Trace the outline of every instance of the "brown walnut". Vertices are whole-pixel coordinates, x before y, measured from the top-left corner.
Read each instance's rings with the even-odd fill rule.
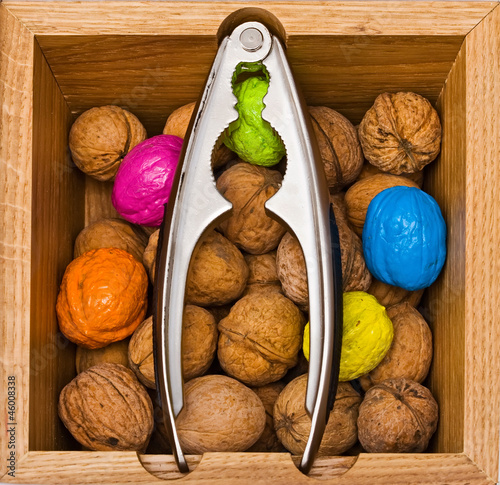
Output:
[[[377,174],[385,173],[370,163],[366,161],[363,166],[361,171],[356,180],[357,181],[364,179]],[[422,188],[423,184],[424,175],[423,170],[411,173],[406,173],[404,172],[399,175],[408,178],[417,184],[419,188]]]
[[[242,295],[247,283],[249,271],[248,267],[243,256],[236,246],[218,232],[212,231],[203,236],[199,245],[193,254],[186,284],[186,303],[203,306],[216,306],[225,305],[235,300]],[[159,230],[151,235],[142,260],[154,284],[156,257],[159,234]]]
[[[80,232],[75,241],[74,252],[75,259],[88,250],[110,247],[122,249],[133,255],[138,261],[143,262],[143,254],[148,243],[148,237],[145,231],[139,226],[131,224],[126,221],[119,219],[110,218],[98,220],[86,227]]]
[[[313,127],[318,143],[328,184],[331,191],[337,192],[356,179],[363,165],[363,156],[356,129],[344,116],[334,110],[327,107],[309,107],[309,111],[312,121]]]
[[[441,139],[441,126],[438,114],[427,99],[417,94],[410,92],[382,93],[376,98],[373,106],[367,111],[359,126],[359,137],[365,157],[375,166],[385,172],[396,174],[417,172],[423,169],[425,165],[433,161],[439,155]]]
[[[173,111],[168,118],[163,130],[163,134],[174,135],[184,139],[191,119],[193,114],[196,103],[192,102]],[[215,168],[221,167],[237,156],[228,148],[222,143],[219,148],[215,152],[212,166]]]
[[[131,113],[117,106],[111,106],[96,107],[86,111],[79,116],[72,126],[69,135],[69,146],[73,160],[80,170],[100,181],[113,180],[124,157],[135,146],[147,138],[146,130],[137,118]]]
[[[340,206],[341,202],[332,195],[331,199],[339,235],[342,271],[343,291],[366,291],[371,284],[371,275],[365,264],[361,240],[352,230],[346,221],[343,211]],[[277,272],[283,288],[284,294],[302,308],[308,308],[308,289],[306,265],[304,256],[298,240],[287,232],[279,244],[277,252]]]
[[[194,253],[187,279],[186,292],[186,301],[191,304],[203,306],[224,305],[233,301],[240,297],[244,290],[248,279],[249,269],[242,254],[234,244],[216,231],[211,231],[203,237],[200,245]]]
[[[367,291],[370,294],[374,296],[380,304],[387,308],[397,304],[407,302],[414,307],[417,307],[421,299],[425,289],[413,291],[406,290],[402,288],[388,284],[372,278],[372,281]]]
[[[255,444],[247,450],[251,452],[282,452],[286,451],[277,436],[274,427],[273,414],[274,406],[280,394],[285,386],[284,382],[279,381],[259,387],[251,388],[261,400],[264,406],[266,414],[266,423],[264,431]]]
[[[146,448],[152,432],[154,423],[152,402],[143,386],[139,382],[132,371],[119,364],[105,363],[94,366],[79,374],[61,391],[58,409],[60,418],[76,440],[90,450],[103,451],[118,451],[123,450],[144,452]]]
[[[205,309],[192,305],[186,305],[183,316],[182,337],[182,360],[183,376],[186,381],[204,374],[209,368],[214,358],[215,354],[218,335],[216,322],[212,314]],[[156,388],[154,368],[153,343],[153,327],[152,317],[149,317],[137,328],[132,337],[129,345],[128,356],[131,369],[135,372],[140,381],[146,386],[152,389]]]
[[[274,408],[274,423],[277,435],[284,446],[293,454],[300,455],[304,452],[311,428],[311,419],[308,415],[305,408],[305,399],[308,375],[304,374],[290,382],[279,396]],[[357,442],[357,425],[358,411],[361,401],[360,395],[346,382],[339,382],[334,407],[330,414],[329,418],[318,453],[318,455],[337,455],[346,451]]]
[[[158,229],[152,233],[149,238],[148,243],[144,251],[142,260],[145,267],[148,273],[151,282],[154,283],[155,281],[155,274],[156,256],[159,237],[160,230]]]
[[[382,453],[417,453],[422,452],[427,448],[429,440],[437,428],[438,416],[438,406],[430,391],[419,383],[404,378],[388,379],[369,389],[359,409],[358,426],[358,437],[363,447],[367,452]]]
[[[221,194],[233,204],[233,212],[230,218],[221,223],[220,228],[223,234],[238,247],[251,254],[264,254],[276,248],[286,229],[266,214],[264,204],[270,198],[278,191],[281,185],[282,177],[281,172],[243,162],[235,165],[223,172],[217,181],[217,188]]]
[[[360,379],[364,390],[387,379],[398,378],[405,378],[421,383],[428,374],[433,355],[432,334],[430,328],[422,316],[416,309],[406,302],[395,305],[387,309],[387,313],[393,324],[394,336],[390,349],[378,366],[365,376]]]
[[[105,347],[97,349],[90,349],[78,346],[77,345],[75,361],[77,373],[80,373],[95,365],[103,363],[114,363],[129,367],[128,360],[128,352],[129,338],[109,344]]]
[[[284,376],[289,368],[293,367],[297,362],[297,356],[302,344],[302,333],[305,322],[302,313],[289,299],[279,293],[271,293],[266,295],[258,294],[251,294],[244,297],[234,304],[228,316],[219,322],[218,326],[220,334],[218,346],[218,357],[221,366],[226,373],[249,385],[256,386],[264,385],[278,380]]]
[[[352,185],[347,191],[345,197],[345,201],[347,208],[348,219],[351,226],[357,235],[361,237],[368,207],[372,199],[379,193],[388,188],[398,186],[414,187],[418,188],[417,184],[405,177],[401,176],[386,174],[378,174],[359,181]]]
[[[258,396],[250,389],[236,380],[226,376],[214,375],[208,375],[191,380],[186,384],[184,406],[176,421],[180,443],[184,452],[191,454],[201,454],[205,452],[233,452],[244,451],[254,444],[262,433],[266,422],[266,417],[264,406]]]
[[[272,252],[260,255],[244,254],[245,260],[249,268],[249,276],[246,288],[242,296],[252,293],[260,293],[264,294],[270,292],[283,293],[280,281],[277,274],[276,261],[276,252],[272,250]]]

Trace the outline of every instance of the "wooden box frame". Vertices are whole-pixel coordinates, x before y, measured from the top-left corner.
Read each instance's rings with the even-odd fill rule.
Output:
[[[110,184],[98,185],[75,170],[67,153],[67,132],[76,115],[91,106],[112,103],[127,106],[143,120],[150,133],[159,133],[167,115],[175,108],[196,98],[215,51],[215,31],[227,14],[248,4],[224,2],[5,2],[0,5],[0,156],[1,266],[0,389],[7,389],[8,376],[16,376],[15,477],[6,475],[9,453],[7,397],[0,402],[0,477],[6,482],[52,484],[117,483],[153,484],[165,478],[179,478],[170,456],[140,456],[132,452],[96,452],[64,451],[75,447],[57,417],[57,394],[73,375],[74,348],[58,337],[54,303],[63,270],[71,258],[74,238],[86,221],[114,214],[108,200]],[[201,483],[309,483],[314,476],[332,484],[495,483],[498,476],[500,408],[500,354],[495,338],[499,336],[500,266],[496,252],[500,246],[500,100],[500,7],[494,2],[268,2],[252,4],[272,11],[287,30],[290,60],[310,104],[332,105],[357,123],[378,93],[387,90],[413,90],[429,97],[437,106],[443,120],[443,144],[440,159],[426,170],[426,189],[438,199],[448,224],[448,257],[443,274],[426,296],[425,307],[434,335],[435,355],[428,383],[440,405],[440,426],[427,454],[364,454],[354,457],[320,457],[309,478],[298,472],[289,454],[211,453],[189,459],[199,465],[182,481]]]

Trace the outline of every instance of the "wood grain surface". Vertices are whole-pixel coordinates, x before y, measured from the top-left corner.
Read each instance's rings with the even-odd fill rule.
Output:
[[[34,47],[33,128],[33,166],[31,276],[31,323],[30,342],[31,352],[30,375],[30,395],[36,397],[30,400],[30,450],[57,450],[74,447],[75,443],[58,417],[57,408],[59,394],[62,389],[75,375],[75,347],[59,331],[55,308],[59,287],[66,267],[73,258],[73,245],[77,235],[84,226],[84,177],[71,160],[68,145],[68,135],[72,120],[71,114],[39,46],[36,42]]]
[[[354,1],[344,2],[313,1],[273,2],[252,2],[251,6],[265,8],[278,17],[289,35],[409,35],[465,35],[495,6],[497,2],[433,2],[423,1],[393,2],[389,1],[371,2]],[[143,2],[136,1],[110,2],[30,2],[5,0],[4,2],[16,17],[37,36],[46,35],[123,35],[131,34],[164,35],[170,31],[183,35],[195,36],[213,35],[224,18],[234,11],[249,5],[242,2]]]
[[[427,383],[440,406],[440,421],[439,428],[432,440],[432,451],[445,450],[449,452],[462,452],[464,431],[465,339],[465,294],[466,290],[465,273],[465,255],[466,167],[467,163],[466,144],[466,57],[463,49],[459,54],[438,100],[437,107],[442,123],[443,131],[441,153],[437,160],[426,167],[423,188],[437,200],[447,224],[447,256],[444,268],[436,282],[426,290],[421,306],[421,311],[431,328],[433,335],[433,358],[431,370]]]
[[[346,457],[319,458],[309,477],[304,475],[297,469],[288,453],[205,453],[200,462],[198,457],[188,457],[188,462],[193,469],[181,482],[200,484],[232,485],[236,483],[244,485],[264,484],[293,485],[318,483],[314,478],[319,479],[326,485],[364,485],[368,483],[378,485],[399,485],[422,484],[437,485],[450,483],[476,485],[494,484],[475,464],[463,454],[361,454],[358,458]],[[165,483],[165,479],[179,478],[171,455],[141,456],[142,464],[135,452],[29,452],[19,465],[19,469],[15,479],[6,481],[12,483],[62,484],[121,484],[132,483],[140,485]]]
[[[62,273],[71,258],[74,238],[85,222],[116,215],[110,203],[111,183],[101,184],[77,172],[70,161],[66,146],[67,131],[75,116],[93,105],[113,103],[129,108],[145,123],[150,136],[160,132],[170,111],[197,98],[216,48],[214,33],[223,18],[243,3],[109,2],[5,2],[0,5],[0,171],[0,293],[2,300],[0,343],[0,377],[2,390],[8,375],[17,376],[16,449],[18,460],[15,480],[5,475],[7,460],[6,400],[0,402],[0,480],[21,483],[72,483],[147,484],[180,477],[171,456],[140,456],[131,452],[49,451],[60,449],[78,449],[56,416],[58,390],[73,376],[73,350],[58,340],[54,304]],[[424,313],[434,332],[435,356],[428,383],[440,404],[440,424],[429,454],[407,455],[361,454],[357,457],[319,457],[309,478],[300,474],[289,454],[211,453],[188,459],[195,469],[183,482],[208,483],[313,483],[312,477],[334,484],[495,483],[498,472],[500,407],[500,355],[497,345],[500,305],[499,210],[500,170],[500,129],[498,91],[500,84],[500,7],[494,2],[323,2],[258,2],[280,17],[288,33],[289,58],[310,104],[325,104],[337,109],[357,123],[380,91],[408,89],[436,100],[444,125],[441,159],[426,169],[426,187],[439,201],[448,225],[448,258],[443,274],[424,300]]]
[[[31,244],[32,144],[32,114],[33,36],[4,6],[0,5],[0,102],[2,106],[0,117],[0,332],[0,476],[7,472],[8,442],[10,436],[7,432],[7,376],[14,376],[16,387],[15,434],[15,453],[18,460],[28,451],[29,375]]]
[[[500,367],[500,354],[498,345],[500,316],[500,259],[498,252],[500,245],[500,41],[500,7],[497,7],[484,21],[469,34],[465,42],[467,107],[466,116],[466,147],[467,159],[466,188],[465,279],[466,283],[465,308],[466,335],[465,340],[465,451],[490,477],[499,477]]]
[[[54,75],[75,117],[93,106],[116,104],[134,113],[145,126],[150,136],[160,134],[169,114],[178,107],[198,99],[217,49],[214,30],[211,36],[58,36],[41,36],[39,40]],[[326,105],[336,109],[357,125],[378,94],[384,91],[415,91],[435,103],[464,39],[460,36],[328,36],[291,36],[288,45],[288,58],[308,103],[312,105]]]

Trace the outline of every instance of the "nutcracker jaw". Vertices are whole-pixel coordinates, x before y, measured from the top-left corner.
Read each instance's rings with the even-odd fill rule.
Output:
[[[233,26],[231,33],[222,40],[194,115],[189,136],[186,140],[161,230],[157,257],[154,325],[155,363],[156,380],[168,435],[180,471],[189,472],[174,422],[184,405],[181,358],[182,322],[186,281],[191,257],[203,233],[231,215],[232,205],[217,191],[212,171],[212,154],[222,134],[238,118],[232,86],[235,72],[244,64],[260,65],[270,78],[268,94],[264,98],[265,107],[262,116],[282,138],[287,154],[287,166],[281,189],[264,204],[268,215],[286,226],[298,239],[305,256],[309,290],[310,342],[310,361],[305,407],[312,421],[311,432],[299,467],[305,474],[309,471],[319,447],[336,392],[340,357],[342,325],[342,283],[339,239],[322,165],[306,107],[295,84],[281,41],[262,22],[246,21]]]

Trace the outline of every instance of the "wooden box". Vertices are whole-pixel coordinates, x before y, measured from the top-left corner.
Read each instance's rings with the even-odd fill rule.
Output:
[[[4,1],[0,6],[0,90],[2,109],[0,121],[1,212],[0,265],[1,325],[0,477],[7,482],[48,484],[63,483],[160,483],[160,479],[178,478],[171,456],[140,456],[132,452],[82,452],[56,416],[59,390],[74,376],[74,347],[59,336],[54,306],[63,271],[71,259],[74,239],[86,223],[114,213],[109,201],[110,184],[101,184],[83,176],[72,164],[67,147],[68,130],[76,116],[92,106],[115,104],[130,108],[144,123],[150,135],[159,134],[170,111],[197,98],[216,50],[216,32],[221,20],[244,4],[225,2],[28,2]],[[356,125],[379,92],[405,90],[418,92],[437,104],[444,130],[441,158],[426,169],[425,187],[439,202],[448,225],[448,255],[444,271],[424,300],[424,313],[434,333],[435,353],[430,376],[426,382],[440,404],[439,428],[426,454],[361,454],[357,456],[319,458],[310,476],[332,484],[495,483],[498,476],[500,410],[499,291],[500,205],[500,6],[495,2],[267,2],[252,5],[265,7],[279,17],[288,34],[288,57],[309,103],[337,108]],[[202,483],[313,483],[296,469],[290,454],[208,453],[201,457],[189,457],[194,469],[183,481]],[[15,426],[8,419],[8,392],[15,383]],[[7,474],[15,463],[15,478]]]

